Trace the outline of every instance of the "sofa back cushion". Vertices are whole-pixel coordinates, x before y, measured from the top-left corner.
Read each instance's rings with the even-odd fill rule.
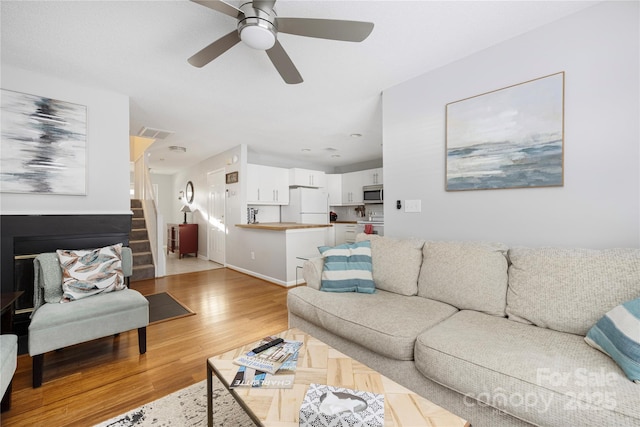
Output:
[[[373,272],[373,278],[376,288],[406,296],[415,296],[418,291],[418,278],[422,262],[422,251],[425,241],[414,239],[396,239],[361,233],[356,236],[356,241],[370,240],[371,245]]]
[[[558,331],[583,335],[606,313],[617,305],[640,296],[640,249],[609,249],[603,250],[552,248],[520,248],[510,248],[509,288],[507,295],[507,314],[510,319]]]
[[[508,262],[506,256],[508,249],[506,245],[499,243],[471,242],[442,242],[428,241],[423,247],[423,261],[418,284],[418,295],[450,304],[461,310],[465,309],[474,310],[497,316],[505,316],[507,283],[507,274]]]

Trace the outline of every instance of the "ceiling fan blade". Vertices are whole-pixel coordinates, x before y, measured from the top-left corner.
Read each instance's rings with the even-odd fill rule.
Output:
[[[193,2],[225,14],[234,18],[237,18],[241,16],[244,16],[244,12],[237,8],[223,1],[219,0],[190,0]]]
[[[209,63],[238,43],[240,42],[240,38],[236,29],[212,43],[189,58],[188,62],[192,65],[199,68]]]
[[[361,42],[367,38],[374,28],[374,24],[370,22],[306,18],[297,18],[277,17],[277,24],[278,32],[310,37],[344,41]]]
[[[298,84],[303,82],[302,78],[292,61],[280,43],[276,39],[275,45],[270,49],[266,51],[267,54],[281,76],[287,84]]]

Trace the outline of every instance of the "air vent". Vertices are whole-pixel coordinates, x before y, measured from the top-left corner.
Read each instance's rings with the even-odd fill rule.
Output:
[[[164,130],[146,127],[143,127],[138,134],[138,136],[155,139],[165,139],[176,132]]]
[[[181,146],[177,146],[173,145],[175,146],[170,146],[168,147],[170,151],[179,152],[186,152],[186,147]]]

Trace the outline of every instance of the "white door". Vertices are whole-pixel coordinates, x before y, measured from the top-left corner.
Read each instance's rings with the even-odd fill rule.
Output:
[[[225,186],[225,169],[207,173],[207,181],[209,186],[208,205],[208,259],[223,265],[225,264],[225,239],[226,235],[225,212],[226,191]]]

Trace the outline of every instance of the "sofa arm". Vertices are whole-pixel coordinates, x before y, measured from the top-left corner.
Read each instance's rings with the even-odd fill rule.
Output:
[[[302,274],[307,286],[315,289],[319,290],[321,285],[321,276],[323,269],[324,261],[324,257],[317,257],[315,258],[311,258],[303,263],[303,270]]]

